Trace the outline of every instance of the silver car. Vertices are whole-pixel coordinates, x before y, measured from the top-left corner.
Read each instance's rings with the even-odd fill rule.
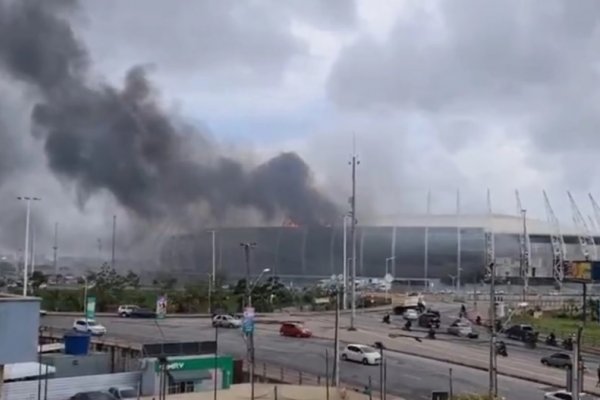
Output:
[[[447,328],[447,333],[453,335],[459,336],[463,336],[467,337],[473,334],[473,330],[471,324],[467,322],[460,320],[458,320],[453,323]]]

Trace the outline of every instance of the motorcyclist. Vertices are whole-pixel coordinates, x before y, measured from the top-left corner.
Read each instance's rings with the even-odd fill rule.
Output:
[[[572,338],[569,337],[563,340],[563,347],[567,350],[572,350],[573,348],[573,342]]]
[[[412,324],[410,320],[407,320],[405,324],[404,323],[404,328],[405,330],[410,331],[411,329]]]
[[[475,321],[477,325],[481,325],[482,321],[481,316],[477,315],[476,319]]]
[[[546,344],[554,346],[556,345],[556,337],[553,331],[547,336],[546,340]]]
[[[499,341],[496,346],[496,350],[497,354],[499,354],[503,356],[507,356],[507,349],[505,344],[503,341]]]
[[[387,315],[384,315],[382,322],[388,324],[390,324],[390,314],[385,314]]]
[[[466,312],[466,308],[464,304],[462,304],[461,307],[460,311],[459,318],[463,318],[467,316]]]
[[[433,323],[430,322],[429,325],[428,334],[428,338],[433,339],[435,339],[435,334],[436,332]]]

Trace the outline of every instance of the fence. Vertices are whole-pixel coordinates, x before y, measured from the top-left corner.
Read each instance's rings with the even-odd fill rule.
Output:
[[[284,383],[294,385],[321,386],[327,386],[334,387],[333,376],[328,377],[325,375],[307,373],[303,371],[266,362],[256,362],[254,374],[256,383]],[[340,384],[345,390],[368,394],[368,387],[356,384],[345,382],[340,382]],[[379,381],[377,373],[373,378],[370,391],[373,398],[380,398],[378,389]],[[249,376],[248,363],[244,362],[243,369],[246,376]],[[394,397],[388,393],[388,398],[393,399]]]

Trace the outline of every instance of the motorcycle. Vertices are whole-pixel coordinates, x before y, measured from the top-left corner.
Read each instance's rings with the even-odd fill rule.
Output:
[[[555,336],[553,335],[555,334],[550,334],[550,335],[546,337],[545,342],[546,345],[553,346],[557,346],[557,341]]]
[[[382,322],[388,324],[390,324],[390,315],[388,314],[386,314],[383,318]]]
[[[501,343],[496,344],[496,354],[501,356],[506,357],[508,356],[506,346],[503,342],[499,342]]]
[[[412,324],[410,320],[407,320],[402,329],[406,331],[411,331],[411,328]]]
[[[435,330],[436,329],[430,328],[428,332],[428,338],[431,339],[436,339],[436,335]]]
[[[570,338],[566,338],[568,339],[564,339],[562,343],[562,347],[566,350],[573,350],[573,340]]]

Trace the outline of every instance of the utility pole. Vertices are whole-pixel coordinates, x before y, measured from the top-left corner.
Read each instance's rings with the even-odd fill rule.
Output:
[[[23,296],[27,296],[28,284],[28,268],[29,244],[30,217],[31,205],[31,201],[39,201],[42,199],[35,197],[21,197],[21,196],[16,199],[26,201],[26,216],[25,239],[24,259],[23,270]]]
[[[425,225],[424,244],[424,286],[426,291],[428,292],[430,287],[428,278],[429,260],[429,224],[431,209],[431,192],[432,191],[428,190],[427,194],[426,215],[427,217]]]
[[[240,243],[244,250],[246,269],[245,296],[246,307],[248,308],[252,307],[250,281],[250,251],[257,245],[254,243]],[[248,356],[250,363],[249,375],[251,387],[251,400],[254,400],[255,396],[255,387],[254,382],[255,364],[254,337],[254,330],[252,329],[248,336],[247,344],[248,346]]]
[[[355,146],[355,140],[353,146],[353,154],[350,164],[352,168],[352,194],[350,200],[351,209],[350,213],[351,217],[351,228],[352,258],[351,285],[351,314],[349,330],[356,330],[355,325],[356,303],[356,261],[357,257],[356,250],[356,226],[357,222],[356,211],[356,166],[360,164],[357,158]]]
[[[211,280],[213,288],[216,282],[216,231],[214,230],[210,230],[209,233],[211,233],[212,238],[211,236],[212,242],[211,240],[212,250],[212,273],[211,277],[212,281]]]
[[[345,290],[342,284],[341,286],[338,278],[336,281],[336,309],[335,318],[334,347],[334,378],[335,386],[339,388],[340,378],[340,374],[339,351],[339,329],[340,307],[340,289],[343,293]]]
[[[460,193],[457,188],[456,197],[456,203],[457,225],[457,257],[456,288],[457,294],[460,290],[461,284],[461,272],[462,268],[461,265],[462,261],[461,256],[461,238],[460,215]]]
[[[526,209],[521,209],[522,221],[522,230],[521,253],[521,274],[523,281],[523,303],[527,300],[529,269],[530,265],[529,264],[529,250],[527,244],[527,226],[526,217],[527,213]]]
[[[32,229],[31,239],[32,243],[31,250],[31,255],[30,260],[31,258],[30,272],[32,275],[35,271],[35,243],[36,239],[35,228],[35,223]]]
[[[489,312],[490,328],[491,331],[489,347],[489,398],[494,400],[497,396],[497,369],[496,340],[495,301],[495,265],[492,261],[489,266],[490,276]]]
[[[112,248],[111,261],[111,265],[112,269],[115,269],[115,262],[116,262],[115,258],[115,254],[116,234],[116,224],[117,219],[116,215],[113,215],[113,220],[112,239]]]
[[[348,215],[344,213],[343,220],[343,278],[343,285],[344,289],[342,298],[343,308],[345,311],[347,308],[347,300],[346,289],[348,286],[348,277],[347,270],[348,266],[347,259],[347,229]]]
[[[53,256],[53,264],[55,276],[55,279],[57,279],[58,273],[57,252],[58,250],[58,222],[56,222],[55,225],[54,235]]]

